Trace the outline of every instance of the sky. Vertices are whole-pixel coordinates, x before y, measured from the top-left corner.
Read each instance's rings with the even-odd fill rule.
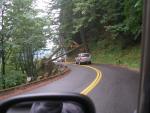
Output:
[[[37,0],[36,4],[36,8],[39,9],[41,9],[46,11],[48,3],[52,0]],[[54,43],[52,41],[48,40],[47,39],[46,49],[50,49],[49,53],[48,51],[43,54],[43,56],[44,56],[50,53],[52,52],[50,52],[54,47]],[[54,13],[58,11],[53,11],[54,14],[53,17],[54,18],[59,16],[59,14]],[[40,13],[39,16],[46,16],[46,13]],[[52,27],[56,27],[55,26],[51,26],[51,29],[53,29],[54,33],[56,31],[55,28]],[[41,52],[42,52],[42,51],[41,50]],[[54,57],[55,57],[55,56],[54,55]],[[44,55],[44,54],[45,54],[45,55]]]
[[[39,9],[41,9],[45,11],[46,11],[48,4],[48,2],[51,0],[36,0],[36,7],[34,8]],[[40,13],[39,16],[45,16],[47,14],[45,13]]]
[[[46,11],[48,3],[51,1],[49,0],[37,0],[36,5],[37,10],[38,9],[42,9],[42,10]],[[47,41],[46,48],[51,49],[54,47],[54,43],[48,40]],[[40,13],[39,16],[45,16],[47,14],[45,13]]]
[[[46,7],[48,3],[50,0],[37,0],[37,7],[41,9],[46,9]]]

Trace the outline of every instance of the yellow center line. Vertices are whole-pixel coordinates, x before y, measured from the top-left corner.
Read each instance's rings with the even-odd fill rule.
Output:
[[[84,89],[80,94],[82,94],[86,95],[92,91],[98,84],[102,78],[102,72],[99,70],[95,68],[90,66],[85,66],[85,65],[83,66],[94,70],[95,72],[96,70],[96,77],[93,82]]]
[[[102,78],[102,72],[96,68],[95,68],[91,66],[83,65],[83,67],[89,68],[95,71],[96,73],[96,77],[92,83],[87,86],[84,90],[79,93],[85,95],[86,95],[92,91],[98,84],[101,80]],[[72,64],[68,62],[67,62],[66,64]]]

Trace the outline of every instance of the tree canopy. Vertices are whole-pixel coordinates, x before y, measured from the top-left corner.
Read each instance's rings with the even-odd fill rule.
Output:
[[[35,59],[35,55],[38,51],[46,46],[46,41],[47,39],[46,34],[48,33],[45,33],[44,28],[45,27],[47,22],[45,18],[41,17],[38,16],[38,10],[34,10],[36,9],[33,7],[33,5],[35,1],[33,0],[3,0],[1,3],[0,13],[1,15],[1,19],[0,28],[1,26],[0,33],[0,47],[2,62],[2,64],[0,64],[2,81],[6,82],[5,81],[5,79],[9,72],[6,72],[7,68],[10,67],[12,68],[8,71],[14,70],[19,71],[26,74],[29,77],[36,78],[37,74],[37,65]]]
[[[142,15],[142,0],[54,0],[54,3],[52,9],[60,9],[60,13],[59,18],[60,26],[59,28],[60,38],[64,38],[67,43],[72,41],[72,40],[77,42],[78,43],[86,43],[90,39],[94,39],[99,40],[109,38],[114,39],[121,40],[124,42],[128,42],[129,46],[133,41],[133,43],[138,41],[139,43],[141,33]]]

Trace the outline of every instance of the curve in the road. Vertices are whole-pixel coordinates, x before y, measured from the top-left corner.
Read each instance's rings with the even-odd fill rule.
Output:
[[[91,69],[95,71],[96,71],[96,77],[92,83],[84,89],[81,93],[82,94],[86,95],[94,89],[97,85],[97,83],[98,85],[102,78],[102,72],[96,68],[89,66],[84,65],[84,67],[86,67]]]
[[[83,65],[83,67],[89,68],[95,71],[96,71],[96,77],[93,82],[89,85],[82,91],[81,90],[80,94],[87,95],[89,93],[98,85],[102,78],[102,72],[98,69],[91,66]],[[74,64],[71,62],[66,62],[66,64]]]

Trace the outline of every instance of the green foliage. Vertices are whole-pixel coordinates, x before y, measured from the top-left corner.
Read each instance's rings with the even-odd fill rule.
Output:
[[[93,21],[96,17],[95,11],[95,7],[96,1],[94,0],[73,0],[74,3],[73,12],[75,16],[74,21],[75,24],[74,25],[75,31],[79,32],[77,31],[79,31],[81,27],[87,27],[89,23]]]
[[[37,76],[37,63],[34,59],[35,55],[36,52],[45,47],[47,38],[47,31],[45,31],[44,27],[47,26],[47,22],[45,18],[41,17],[38,16],[38,10],[34,9],[33,5],[34,1],[35,0],[13,0],[9,1],[5,0],[1,5],[2,5],[1,12],[0,11],[1,16],[0,23],[2,27],[0,30],[0,50],[3,49],[4,63],[2,64],[6,69],[8,65],[9,66],[13,66],[15,68],[6,71],[1,70],[1,72],[3,71],[4,72],[3,76],[6,80],[6,86],[15,86],[21,83],[22,79],[21,80],[22,76],[20,77],[20,81],[16,78],[15,77],[21,75],[22,75],[21,72],[27,76],[34,78],[38,77]],[[12,72],[14,75],[10,76],[10,72]],[[15,70],[14,73],[12,71]],[[16,76],[15,76],[15,72],[16,72]],[[14,81],[14,82],[11,81],[15,80]]]
[[[82,37],[84,37],[85,42],[88,42],[88,40],[93,38],[94,37],[99,37],[99,40],[101,40],[99,36],[97,35],[100,35],[105,32],[110,33],[111,33],[111,37],[113,40],[114,36],[118,38],[119,38],[123,41],[131,40],[131,42],[136,42],[136,40],[139,40],[141,32],[142,18],[142,12],[143,4],[142,0],[64,0],[58,1],[60,0],[54,0],[59,4],[57,8],[60,8],[60,15],[59,19],[60,23],[60,33],[64,34],[59,36],[61,37],[63,36],[65,40],[74,40],[78,42],[79,43],[83,43],[82,38]],[[81,36],[80,32],[83,30],[84,28],[84,33],[83,31],[84,36]],[[101,37],[104,38],[111,38],[109,37]]]
[[[92,60],[94,63],[107,64],[112,64],[123,65],[131,68],[135,68],[139,69],[140,65],[141,53],[140,55],[141,51],[141,47],[140,49],[139,45],[135,46],[131,46],[123,50],[122,49],[120,42],[114,41],[103,40],[101,41],[96,44],[94,42],[90,44],[90,46],[92,54]],[[97,47],[94,46],[96,45]]]
[[[137,40],[137,38],[139,38],[139,34],[141,33],[142,15],[142,0],[129,0],[131,1],[123,0],[113,0],[116,2],[111,3],[107,0],[107,3],[105,0],[104,4],[101,0],[101,3],[103,3],[103,8],[102,8],[104,12],[108,12],[105,14],[104,13],[103,19],[101,21],[102,24],[106,24],[105,25],[106,30],[111,32],[115,34],[118,36],[124,37],[125,42],[126,40],[125,36],[126,37],[129,37],[130,40]],[[104,7],[105,5],[106,7],[106,8]],[[110,13],[109,11],[110,9]],[[138,33],[138,36],[137,35]]]
[[[15,78],[17,76],[10,76],[9,72],[16,70],[13,74],[19,76],[20,71],[28,76],[32,77],[33,79],[37,78],[38,67],[40,67],[37,61],[34,60],[34,54],[42,48],[45,48],[46,40],[51,36],[54,41],[61,47],[66,47],[63,45],[70,45],[70,43],[75,42],[79,44],[83,44],[86,48],[91,47],[90,49],[96,50],[98,45],[100,52],[100,56],[93,58],[95,59],[103,57],[107,62],[112,61],[115,63],[120,63],[126,64],[126,58],[130,58],[131,54],[126,54],[130,51],[122,50],[123,49],[128,49],[129,47],[139,43],[140,39],[142,21],[142,12],[143,4],[142,0],[54,0],[50,1],[50,12],[51,14],[47,19],[37,16],[39,10],[35,10],[33,7],[34,0],[15,0],[7,1],[4,2],[0,1],[1,9],[0,15],[1,13],[0,24],[1,27],[0,32],[0,49],[4,50],[3,54],[5,63],[7,65],[12,66],[15,68],[8,71],[5,76],[8,86],[19,85],[21,82]],[[56,9],[59,13],[59,16],[53,16],[52,13],[56,12]],[[52,29],[50,25],[55,25],[60,27],[52,30]],[[94,47],[88,45],[92,44],[91,41],[98,43]],[[136,53],[133,48],[131,53]],[[125,53],[120,53],[121,50]],[[48,29],[44,29],[45,26]],[[16,82],[11,82],[14,80]],[[51,29],[52,31],[48,30]],[[23,79],[20,80],[23,81]]]
[[[5,84],[6,88],[9,88],[23,84],[27,83],[26,82],[26,77],[23,73],[22,75],[22,72],[13,70],[9,70],[6,76],[5,77]],[[2,89],[2,83],[0,80],[0,89]]]
[[[46,24],[46,22],[43,18],[37,17],[36,18],[37,12],[32,8],[32,4],[33,0],[27,0],[23,1],[17,0],[13,0],[10,8],[11,9],[6,12],[7,14],[7,19],[8,17],[12,18],[7,22],[7,21],[5,22],[11,24],[8,26],[13,26],[13,30],[11,33],[11,40],[9,41],[7,41],[8,47],[10,46],[12,51],[11,58],[16,58],[11,61],[12,62],[13,62],[17,65],[18,63],[20,68],[21,67],[23,71],[25,71],[26,72],[28,76],[35,76],[36,72],[35,65],[33,61],[34,53],[40,49],[44,47],[45,47],[46,39],[44,35],[43,28]],[[9,32],[9,27],[7,26],[5,26],[7,31]]]

